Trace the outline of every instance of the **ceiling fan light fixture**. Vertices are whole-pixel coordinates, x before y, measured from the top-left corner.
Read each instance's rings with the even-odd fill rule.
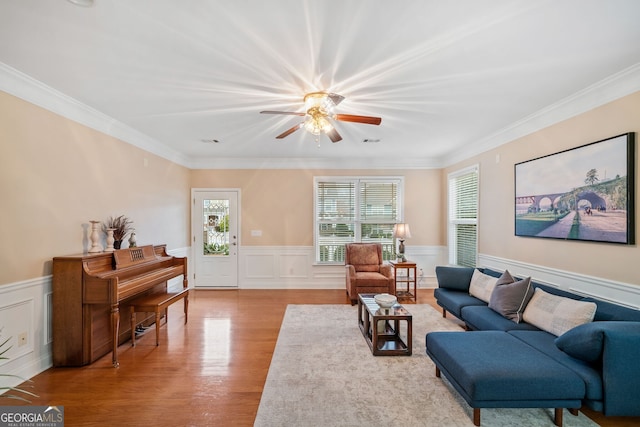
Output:
[[[312,92],[304,96],[304,101],[306,112],[279,111],[267,110],[259,112],[262,114],[278,114],[300,116],[305,118],[303,122],[299,123],[276,137],[276,139],[283,139],[299,129],[303,128],[315,136],[315,140],[319,143],[319,137],[322,133],[326,134],[333,143],[341,141],[342,137],[332,124],[332,120],[377,125],[381,124],[381,118],[377,117],[363,116],[347,114],[334,114],[334,107],[343,101],[344,97],[335,93],[319,92]]]
[[[316,136],[333,130],[333,125],[329,122],[328,117],[332,113],[333,103],[329,98],[327,94],[322,92],[317,92],[306,95],[304,100],[307,110],[305,122],[305,129],[309,132]]]
[[[329,132],[334,129],[330,122],[325,117],[318,115],[308,115],[305,121],[304,128],[309,132],[316,135],[323,133]]]
[[[335,105],[329,95],[325,92],[315,92],[307,94],[304,98],[305,108],[308,113],[311,110],[316,109],[322,111],[326,114],[331,114]]]

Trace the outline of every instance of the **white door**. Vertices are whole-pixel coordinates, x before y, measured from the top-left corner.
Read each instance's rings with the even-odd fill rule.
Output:
[[[194,271],[191,277],[196,288],[238,287],[238,246],[239,242],[238,209],[239,190],[227,190],[193,189],[192,227],[194,250]]]

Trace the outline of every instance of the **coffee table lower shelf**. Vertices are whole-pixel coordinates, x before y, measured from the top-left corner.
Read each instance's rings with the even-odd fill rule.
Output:
[[[358,319],[359,327],[365,339],[371,350],[373,355],[378,356],[386,356],[405,355],[410,356],[412,353],[412,315],[402,306],[398,304],[387,311],[383,310],[375,303],[374,294],[360,294],[358,300]],[[406,342],[402,339],[401,332],[402,323],[406,323]]]

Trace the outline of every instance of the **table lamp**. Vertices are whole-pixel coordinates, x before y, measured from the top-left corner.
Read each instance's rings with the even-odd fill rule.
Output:
[[[411,238],[411,235],[409,225],[405,223],[399,223],[394,225],[393,233],[393,237],[398,239],[400,243],[398,249],[398,258],[403,262],[407,262],[404,254],[405,249],[404,244],[404,240],[407,238]]]

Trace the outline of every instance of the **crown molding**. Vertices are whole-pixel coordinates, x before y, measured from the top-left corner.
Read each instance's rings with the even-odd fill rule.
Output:
[[[428,159],[364,159],[290,158],[205,158],[187,156],[87,105],[5,64],[0,61],[0,90],[103,133],[111,136],[149,152],[191,169],[357,169],[419,169],[440,168],[439,163]]]
[[[189,167],[190,159],[183,154],[146,135],[139,132],[85,104],[5,64],[0,61],[0,90],[36,105],[71,120],[135,146],[146,151],[186,167]]]
[[[191,169],[413,169],[417,170],[424,169],[440,169],[440,164],[432,160],[415,158],[390,159],[386,158],[331,158],[248,158],[206,158],[196,159],[191,162]]]
[[[577,92],[526,117],[488,136],[477,141],[469,141],[463,148],[443,157],[440,162],[442,167],[446,167],[467,159],[515,140],[613,101],[636,92],[640,90],[640,63],[637,63],[584,89]]]

